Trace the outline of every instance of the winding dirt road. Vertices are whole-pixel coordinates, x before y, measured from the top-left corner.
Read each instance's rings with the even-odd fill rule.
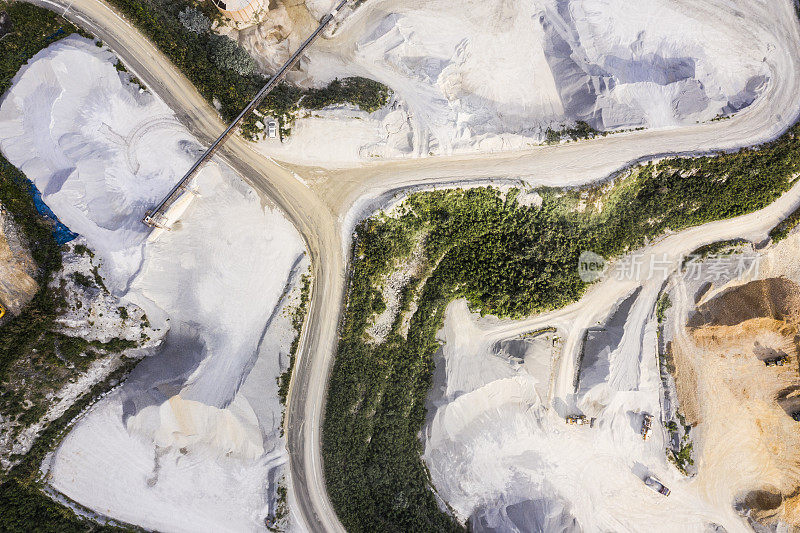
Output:
[[[345,285],[346,264],[343,235],[349,233],[345,220],[353,207],[365,198],[377,198],[386,192],[418,184],[483,178],[522,177],[534,184],[566,185],[584,183],[599,179],[633,161],[659,154],[691,153],[749,145],[776,137],[795,121],[800,105],[800,34],[792,0],[777,0],[753,3],[747,17],[752,26],[751,37],[768,39],[775,44],[766,60],[773,72],[766,94],[732,119],[684,128],[619,134],[590,141],[534,149],[522,152],[412,160],[374,164],[339,170],[281,165],[258,153],[242,138],[232,137],[218,154],[263,196],[264,201],[280,206],[305,239],[314,270],[313,296],[291,385],[286,415],[293,495],[301,522],[309,531],[342,531],[324,488],[320,436],[327,381],[333,361]],[[65,15],[68,19],[96,35],[118,54],[127,67],[170,107],[190,132],[203,143],[209,144],[226,126],[215,111],[200,95],[189,81],[137,30],[100,0],[29,0]],[[342,47],[358,33],[359,23],[386,4],[377,1],[375,9],[368,3],[344,24],[325,47]],[[747,233],[751,228],[761,228],[758,216],[731,227],[720,222],[720,235]],[[706,0],[706,9],[731,9],[727,0]],[[800,188],[796,187],[782,201],[795,206],[800,200]],[[710,238],[712,228],[705,226],[685,232],[694,236],[699,231]],[[687,9],[698,2],[687,0]]]

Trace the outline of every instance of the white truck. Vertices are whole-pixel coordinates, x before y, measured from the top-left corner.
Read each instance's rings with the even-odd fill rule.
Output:
[[[644,483],[653,490],[665,496],[669,496],[671,491],[658,480],[652,476],[648,476],[644,479]]]

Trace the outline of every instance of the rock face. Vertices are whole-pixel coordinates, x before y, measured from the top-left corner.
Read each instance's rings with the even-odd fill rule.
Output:
[[[4,209],[0,209],[0,302],[8,312],[14,315],[18,314],[24,306],[33,296],[39,287],[33,277],[36,272],[37,267],[26,244],[21,239],[12,221]]]

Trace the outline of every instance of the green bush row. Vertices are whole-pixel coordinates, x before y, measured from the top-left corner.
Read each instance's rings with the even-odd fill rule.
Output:
[[[785,219],[778,224],[770,231],[769,235],[772,240],[777,243],[786,238],[789,234],[800,222],[800,207],[794,211]]]
[[[301,279],[300,300],[297,305],[293,310],[291,316],[294,335],[289,351],[289,364],[285,371],[277,378],[278,384],[278,395],[281,402],[285,407],[292,374],[296,358],[296,353],[299,347],[303,325],[305,320],[308,305],[312,278],[310,274],[304,274]]]

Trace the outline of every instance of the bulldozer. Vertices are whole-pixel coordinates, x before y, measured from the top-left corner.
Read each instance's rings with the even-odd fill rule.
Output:
[[[642,437],[645,441],[649,439],[651,432],[652,428],[652,424],[653,416],[645,412],[643,415],[642,427],[640,432]]]
[[[584,425],[588,425],[592,428],[594,426],[595,418],[590,419],[583,415],[570,415],[565,418],[565,422],[570,425],[576,425],[580,426]]]
[[[765,366],[769,367],[774,366],[782,366],[787,363],[789,359],[787,355],[781,355],[781,356],[765,359],[764,362]]]

